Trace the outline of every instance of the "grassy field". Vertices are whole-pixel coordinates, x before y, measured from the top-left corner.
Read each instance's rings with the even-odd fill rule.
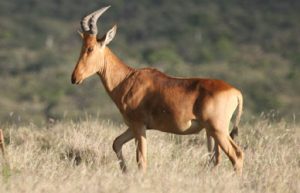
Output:
[[[244,172],[241,177],[236,176],[229,161],[225,155],[220,166],[213,170],[205,164],[208,158],[207,154],[205,133],[201,131],[200,135],[179,136],[153,131],[147,133],[149,151],[148,152],[149,164],[148,173],[143,175],[137,171],[137,166],[135,162],[135,145],[133,141],[125,145],[124,154],[130,171],[126,176],[121,173],[116,157],[112,149],[112,143],[115,137],[125,129],[125,125],[117,125],[108,121],[100,121],[93,119],[87,119],[77,122],[56,123],[48,127],[40,128],[34,125],[22,126],[10,126],[4,129],[6,139],[9,167],[2,162],[0,166],[2,172],[0,176],[0,192],[14,193],[69,192],[128,192],[132,193],[137,192],[218,192],[262,192],[267,193],[300,192],[300,127],[293,122],[275,121],[261,117],[242,124],[237,142],[243,147],[245,154]]]

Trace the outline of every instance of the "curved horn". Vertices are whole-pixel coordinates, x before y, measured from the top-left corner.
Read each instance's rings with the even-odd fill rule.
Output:
[[[111,6],[106,6],[108,7],[104,7],[96,11],[95,11],[88,15],[84,17],[81,21],[81,26],[83,31],[86,32],[90,32],[92,34],[96,35],[97,33],[97,23],[96,25],[98,18]]]
[[[89,27],[88,21],[89,21],[93,14],[93,13],[90,14],[82,18],[81,23],[81,25],[83,32],[88,32],[90,30]]]

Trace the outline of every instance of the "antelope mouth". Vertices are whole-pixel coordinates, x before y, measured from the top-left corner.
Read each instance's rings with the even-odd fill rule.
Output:
[[[77,85],[78,85],[82,84],[83,80],[80,80],[75,83]]]
[[[77,80],[74,78],[72,78],[71,82],[73,83],[71,84],[76,84],[77,85],[82,84],[83,80],[84,79]]]

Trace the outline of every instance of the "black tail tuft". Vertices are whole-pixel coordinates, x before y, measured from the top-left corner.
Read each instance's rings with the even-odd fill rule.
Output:
[[[230,134],[230,136],[233,140],[234,138],[234,137],[238,136],[238,127],[234,127]]]

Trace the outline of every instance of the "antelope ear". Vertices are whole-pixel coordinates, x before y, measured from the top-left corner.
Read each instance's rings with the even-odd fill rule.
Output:
[[[83,33],[79,30],[77,30],[77,32],[83,40],[84,36]]]
[[[108,45],[113,39],[115,36],[117,28],[117,25],[114,25],[106,34],[104,38],[103,43],[104,45]]]

